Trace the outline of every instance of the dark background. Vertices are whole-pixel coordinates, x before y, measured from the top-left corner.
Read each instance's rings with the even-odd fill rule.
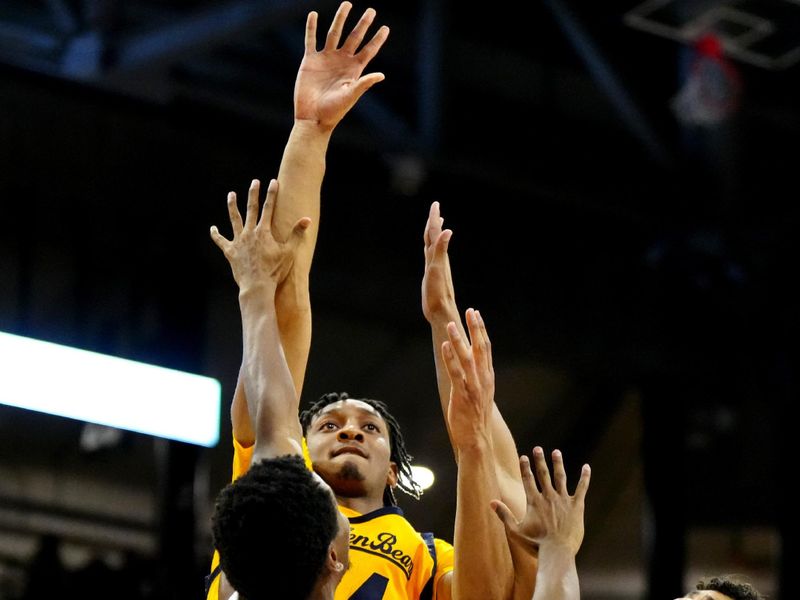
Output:
[[[480,308],[492,337],[498,377],[498,402],[523,453],[536,443],[564,449],[569,466],[592,461],[595,473],[587,516],[587,542],[613,535],[616,526],[591,524],[618,503],[634,472],[642,480],[644,511],[641,548],[627,549],[641,560],[654,598],[678,595],[687,557],[685,539],[696,526],[739,532],[753,526],[785,532],[789,445],[788,404],[794,399],[797,320],[795,285],[797,144],[800,121],[796,65],[800,9],[790,1],[665,3],[653,18],[676,28],[713,10],[742,91],[726,119],[706,126],[687,125],[669,106],[695,63],[691,44],[626,25],[633,2],[580,3],[553,0],[529,5],[463,5],[445,1],[373,2],[392,35],[371,67],[387,76],[338,127],[330,147],[312,289],[315,327],[305,400],[332,389],[387,400],[400,419],[416,460],[435,468],[439,479],[420,504],[401,502],[417,527],[452,539],[454,471],[437,404],[428,329],[421,313],[422,231],[431,201],[440,200],[446,226],[454,228],[451,257],[460,305]],[[82,424],[0,407],[0,515],[3,598],[22,597],[31,557],[41,536],[54,533],[73,554],[127,556],[135,585],[114,583],[137,597],[184,597],[195,592],[210,555],[208,521],[213,495],[229,478],[229,428],[225,414],[242,352],[235,288],[226,263],[207,235],[211,223],[227,232],[225,193],[274,176],[292,121],[292,92],[307,10],[320,11],[320,31],[326,31],[337,2],[66,1],[6,2],[0,7],[0,283],[0,330],[214,376],[223,381],[223,426],[220,446],[203,450],[128,433],[98,452],[81,449]],[[768,565],[777,582],[791,550],[785,536]],[[755,18],[775,29],[759,43],[743,43]],[[635,417],[620,429],[619,418],[633,404]],[[356,4],[348,24],[367,6]]]

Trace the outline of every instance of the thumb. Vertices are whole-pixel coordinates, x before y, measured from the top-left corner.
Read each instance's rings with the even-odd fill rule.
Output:
[[[210,227],[210,236],[212,240],[219,248],[225,252],[225,246],[228,240],[227,240],[220,234],[216,225]]]
[[[446,229],[440,232],[434,243],[434,259],[439,260],[443,260],[447,255],[450,240],[453,233],[451,229]]]
[[[501,521],[505,527],[507,531],[512,532],[517,530],[518,523],[510,509],[501,500],[491,500],[490,505],[497,516]]]
[[[354,94],[356,101],[369,89],[374,85],[384,80],[386,76],[382,73],[376,72],[361,76],[356,82],[354,88]]]
[[[306,230],[310,227],[312,220],[308,217],[303,217],[297,221],[294,226],[289,241],[292,247],[294,248],[305,238]]]

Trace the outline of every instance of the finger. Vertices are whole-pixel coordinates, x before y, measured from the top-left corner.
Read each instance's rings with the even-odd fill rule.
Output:
[[[580,478],[575,491],[575,499],[580,502],[583,503],[590,484],[591,474],[591,470],[590,465],[584,464],[582,468]]]
[[[453,321],[447,324],[447,333],[455,354],[463,370],[468,378],[474,371],[474,367],[471,349]]]
[[[473,308],[470,307],[465,310],[465,319],[467,330],[470,338],[470,342],[474,347],[475,339],[473,336],[473,332],[474,322],[473,322],[475,311]]]
[[[438,236],[442,233],[441,226],[440,207],[438,201],[434,201],[430,206],[428,221],[426,225],[426,247],[437,240]]]
[[[261,216],[258,223],[260,227],[263,222],[268,229],[271,226],[275,205],[277,201],[278,187],[278,183],[276,179],[271,179],[269,183],[264,206]]]
[[[212,240],[224,253],[229,242],[226,238],[219,233],[217,226],[211,226],[210,231],[210,235]]]
[[[429,219],[430,217],[432,227],[436,228],[439,225],[441,217],[441,210],[439,201],[433,201],[429,213]]]
[[[552,451],[553,473],[553,478],[555,482],[555,488],[561,495],[568,495],[567,484],[567,478],[564,465],[563,457],[561,451],[556,449]]]
[[[544,455],[543,448],[536,446],[533,453],[534,467],[539,487],[544,495],[545,494],[553,490],[552,484],[551,483],[549,470]]]
[[[433,261],[442,261],[446,260],[450,240],[452,236],[453,231],[448,229],[441,232],[438,236],[434,238],[434,244]]]
[[[488,369],[493,371],[493,361],[491,347],[491,341],[480,311],[476,311],[476,315],[479,325],[479,334],[484,346],[486,355],[487,367]]]
[[[228,192],[227,205],[229,217],[233,229],[234,239],[242,231],[243,227],[242,219],[237,206],[237,197],[235,192]]]
[[[451,342],[445,341],[442,345],[441,350],[446,370],[452,387],[457,392],[462,392],[465,387],[465,381],[464,374],[458,359],[455,353]]]
[[[466,313],[466,319],[473,351],[473,354],[476,365],[480,372],[484,372],[488,367],[488,363],[486,359],[486,341],[481,332],[476,309],[469,308]]]
[[[244,225],[244,229],[253,229],[258,221],[260,181],[256,179],[253,179],[250,186],[248,193],[247,207]]]
[[[390,31],[389,27],[384,25],[380,27],[373,37],[361,50],[358,54],[359,61],[365,66],[376,56],[388,38]]]
[[[490,505],[497,516],[501,521],[507,530],[512,531],[516,531],[518,527],[518,522],[512,512],[507,506],[506,504],[499,500],[491,500]]]
[[[538,492],[535,482],[533,474],[530,467],[530,462],[527,456],[521,455],[519,458],[519,464],[521,477],[525,491],[528,504],[532,504]]]
[[[353,85],[352,98],[353,102],[357,102],[364,93],[375,84],[386,79],[383,73],[375,72],[377,73],[372,73],[359,78]]]
[[[317,40],[316,41],[317,29],[318,14],[315,10],[308,13],[306,24],[304,46],[306,55],[316,52],[316,48]]]
[[[338,48],[338,46],[346,19],[353,5],[348,1],[346,1],[341,3],[334,17],[327,35],[325,47],[326,50],[334,50]]]
[[[364,38],[369,27],[373,22],[377,12],[371,8],[367,8],[353,29],[347,37],[341,49],[349,54],[354,55]]]

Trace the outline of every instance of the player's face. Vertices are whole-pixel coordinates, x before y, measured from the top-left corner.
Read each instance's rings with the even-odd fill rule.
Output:
[[[733,600],[730,596],[717,591],[693,591],[680,598],[674,600]]]
[[[371,497],[382,498],[384,486],[396,484],[396,465],[390,461],[391,451],[388,426],[378,412],[370,405],[360,400],[348,399],[332,403],[324,408],[311,422],[306,434],[308,449],[315,470],[332,488],[337,496],[350,497]]]

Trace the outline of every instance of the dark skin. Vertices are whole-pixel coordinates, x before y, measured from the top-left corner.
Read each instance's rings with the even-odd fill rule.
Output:
[[[388,427],[384,420],[371,405],[355,399],[348,399],[329,404],[313,419],[306,433],[306,441],[314,469],[333,489],[342,505],[363,514],[383,507],[383,492],[386,485],[394,487],[397,482],[397,466],[390,460],[391,450]]]

